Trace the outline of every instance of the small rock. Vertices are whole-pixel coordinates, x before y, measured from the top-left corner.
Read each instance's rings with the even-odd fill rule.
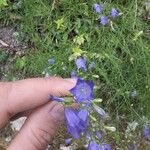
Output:
[[[62,144],[60,146],[60,150],[76,150],[77,149],[75,145],[67,146],[66,146]]]
[[[11,128],[14,130],[19,131],[24,123],[26,119],[26,117],[22,117],[12,122],[11,123]]]
[[[10,135],[9,137],[5,138],[6,143],[7,142],[10,142],[12,138]]]

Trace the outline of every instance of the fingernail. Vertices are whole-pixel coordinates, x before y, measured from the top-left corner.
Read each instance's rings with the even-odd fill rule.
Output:
[[[64,119],[64,109],[63,105],[59,104],[57,104],[51,111],[52,118],[53,116],[54,118],[55,119],[59,121],[63,121]]]
[[[73,83],[76,84],[77,80],[78,79],[72,78],[65,78],[65,80]]]

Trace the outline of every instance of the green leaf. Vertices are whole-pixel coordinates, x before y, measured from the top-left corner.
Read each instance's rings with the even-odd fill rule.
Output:
[[[25,56],[21,58],[18,58],[16,62],[16,67],[20,69],[23,69],[25,67],[26,61],[26,57]]]
[[[76,46],[72,48],[73,53],[78,53],[76,54],[81,55],[83,52],[80,48],[79,46]]]
[[[4,52],[0,51],[0,62],[2,62],[6,60],[7,60],[8,56],[8,54]]]
[[[77,36],[75,37],[73,41],[74,41],[74,43],[79,45],[83,44],[85,40],[83,34],[79,36]]]
[[[139,37],[143,34],[143,31],[140,31],[136,33],[133,39],[133,41],[136,41],[138,38]]]
[[[72,48],[73,54],[69,57],[69,61],[75,60],[75,59],[85,53],[86,53],[86,51],[81,50],[79,46],[76,46]]]
[[[103,100],[100,98],[96,98],[98,99],[95,99],[91,102],[95,104],[96,103],[101,103]]]
[[[7,0],[0,0],[0,8],[7,6],[8,6]]]
[[[55,22],[57,26],[57,30],[58,29],[64,28],[64,18],[60,18],[62,19],[59,19],[56,21]]]

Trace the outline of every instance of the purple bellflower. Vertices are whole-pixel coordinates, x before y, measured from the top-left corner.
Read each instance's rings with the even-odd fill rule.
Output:
[[[93,7],[96,13],[101,13],[103,10],[103,6],[99,4],[94,4]]]
[[[77,69],[81,69],[84,73],[85,72],[87,71],[86,64],[86,59],[82,57],[78,57],[80,58],[77,58],[75,64],[76,62]]]
[[[72,141],[72,138],[67,138],[69,139],[65,139],[65,143],[66,145],[70,145]]]
[[[49,98],[49,100],[51,100],[59,102],[64,102],[65,100],[66,99],[55,96],[50,95]]]
[[[50,58],[49,60],[48,58],[48,64],[52,65],[53,64],[55,63],[55,59],[54,58]]]
[[[79,138],[80,137],[81,131],[79,127],[80,123],[80,120],[78,116],[77,117],[77,112],[69,108],[66,108],[65,111],[65,115],[67,127],[68,134],[69,133],[75,138]]]
[[[96,131],[96,134],[99,139],[102,139],[102,132],[100,131]]]
[[[93,141],[91,141],[88,145],[88,150],[100,150],[99,145]]]
[[[145,124],[144,127],[143,133],[146,138],[149,139],[150,139],[150,127],[149,129],[148,125]]]
[[[67,123],[69,126],[74,127],[78,126],[78,125],[80,121],[79,117],[76,115],[76,112],[69,108],[66,108],[65,111],[65,115]]]
[[[86,121],[87,123],[88,111],[84,109],[82,109],[78,112],[78,116],[80,119],[81,120],[85,123]]]
[[[67,132],[70,134],[76,139],[80,138],[81,130],[77,127],[72,127],[68,125],[67,126]]]
[[[78,112],[79,111],[75,111],[69,108],[66,108],[65,110],[65,114],[67,126],[67,130],[69,134],[70,133],[74,138],[79,138],[81,134],[81,133],[85,131],[88,125],[88,111],[83,109]]]
[[[119,16],[119,12],[114,8],[113,7],[111,11],[111,15],[113,18],[117,18],[115,17]]]
[[[73,70],[70,75],[71,75],[71,78],[77,78],[77,74],[75,70]]]
[[[108,20],[109,21],[107,16],[101,16],[100,20],[100,24],[104,25],[108,24]]]
[[[88,114],[89,114],[87,110],[83,109],[82,109],[78,112],[78,116],[80,119],[80,129],[83,131],[87,128],[88,124]]]
[[[73,95],[77,103],[78,102],[83,102],[90,101],[94,99],[93,89],[94,87],[94,83],[91,81],[86,81],[82,79],[78,78],[77,81],[76,86],[69,91],[73,94]]]

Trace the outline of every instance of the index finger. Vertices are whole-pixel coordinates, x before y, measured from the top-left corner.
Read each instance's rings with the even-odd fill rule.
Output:
[[[5,90],[7,91],[7,99],[5,100],[0,101],[3,105],[0,105],[1,106],[5,107],[5,110],[7,110],[7,114],[9,114],[12,116],[20,112],[27,110],[32,109],[44,104],[49,101],[48,97],[50,96],[48,95],[63,96],[67,94],[68,94],[70,89],[75,86],[76,81],[72,79],[73,80],[67,80],[60,78],[53,77],[51,78],[39,78],[27,79],[10,83],[9,90]],[[2,109],[0,106],[0,113]]]

